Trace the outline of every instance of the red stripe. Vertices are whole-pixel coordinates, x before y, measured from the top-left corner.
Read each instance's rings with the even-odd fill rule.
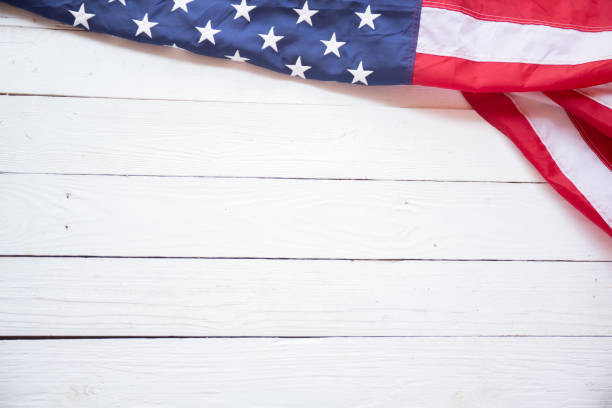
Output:
[[[609,0],[548,0],[526,1],[498,0],[423,0],[423,7],[442,8],[461,12],[481,20],[513,22],[523,24],[547,25],[547,26],[587,31],[603,31],[612,30],[612,6]]]
[[[578,130],[582,137],[589,146],[597,155],[604,164],[612,171],[612,139],[584,120],[571,113],[567,112],[569,117]]]
[[[546,95],[565,109],[598,129],[610,138],[612,138],[612,109],[611,109],[580,93],[571,90],[565,91],[556,91],[546,92]]]
[[[481,92],[507,92],[559,90],[589,87],[612,81],[612,60],[598,61],[574,65],[541,65],[521,63],[497,62],[479,62],[458,58],[416,53],[412,84],[456,89],[464,91]]]
[[[519,111],[508,97],[500,93],[479,94],[475,93],[463,93],[467,100],[476,111],[486,120],[511,139],[528,159],[559,194],[565,198],[588,218],[612,237],[612,229],[574,185],[561,171],[552,157],[525,117]]]

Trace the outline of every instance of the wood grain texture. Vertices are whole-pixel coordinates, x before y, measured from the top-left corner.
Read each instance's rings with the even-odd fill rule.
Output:
[[[497,262],[355,261],[125,259],[0,258],[0,336],[476,336],[480,335],[595,336],[612,335],[612,263]]]
[[[599,230],[558,197],[548,185],[537,184],[301,180],[86,176],[23,175],[0,174],[0,254],[17,255],[86,255],[219,257],[439,259],[525,259],[612,260],[612,242]]]
[[[299,80],[247,64],[238,64],[228,60],[221,60],[194,54],[175,48],[150,45],[90,32],[0,26],[0,73],[0,93],[17,93],[158,99],[253,102],[272,104],[285,103],[303,105],[350,105],[453,108],[468,109],[469,105],[458,91],[415,86],[389,86],[369,87],[346,84]]]
[[[556,408],[606,407],[612,404],[612,338],[419,338],[383,339],[328,338],[324,339],[211,339],[63,341],[16,341],[0,343],[0,406],[13,408],[121,407],[254,407],[279,408],[324,407],[394,407],[410,405],[427,408],[447,407]]]
[[[508,139],[470,110],[404,109],[400,108],[286,105],[267,105],[248,103],[199,103],[176,101],[159,101],[6,96],[0,98],[0,170],[15,172],[47,172],[88,174],[92,173],[279,177],[517,181],[543,181]]]

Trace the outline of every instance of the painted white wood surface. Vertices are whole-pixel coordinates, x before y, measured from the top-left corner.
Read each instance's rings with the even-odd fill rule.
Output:
[[[56,340],[0,341],[0,408],[79,407],[380,407],[600,407],[612,405],[612,242],[547,187],[505,137],[478,119],[458,92],[416,87],[362,87],[295,80],[256,68],[74,30],[0,3],[0,93],[17,94],[0,96],[0,173],[0,195],[0,336],[59,336]],[[65,339],[61,336],[214,336],[200,339]],[[425,258],[429,261],[268,260],[247,258]],[[167,257],[226,257],[243,259],[163,259]],[[66,258],[61,255],[96,255],[116,258]],[[96,176],[91,174],[159,176],[155,177]],[[259,337],[333,337],[292,339]]]
[[[33,28],[48,28],[64,30],[77,31],[80,29],[79,28],[57,22],[32,13],[26,12],[4,3],[0,3],[0,26],[9,26]]]
[[[498,407],[567,408],[606,407],[612,405],[612,339],[556,338],[418,338],[325,338],[321,339],[213,339],[17,341],[0,343],[0,391],[0,403],[3,407],[28,408],[100,407],[111,408],[136,407],[236,407],[288,408],[333,407]]]
[[[211,176],[452,180],[468,180],[541,182],[541,178],[506,137],[485,122],[472,110],[409,109],[365,106],[268,105],[253,103],[201,103],[173,101],[0,96],[0,170],[15,172],[51,172],[81,174],[207,175]]]
[[[612,260],[612,242],[594,226],[584,222],[570,205],[556,198],[553,189],[545,184],[465,183],[387,181],[304,180],[95,176],[21,175],[0,174],[0,212],[3,221],[0,233],[0,255],[70,255],[212,257],[420,259],[493,259]],[[518,239],[528,231],[529,239]]]
[[[484,335],[577,336],[612,336],[612,263],[542,262],[323,261],[265,260],[22,258],[0,258],[0,311],[1,336],[353,336],[480,336]]]

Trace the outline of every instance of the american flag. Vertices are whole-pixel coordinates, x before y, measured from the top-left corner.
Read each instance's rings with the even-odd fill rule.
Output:
[[[489,122],[509,137],[556,190],[594,223],[612,236],[612,3],[608,0],[529,0],[521,2],[502,0],[245,0],[2,0],[8,3],[73,26],[144,42],[177,47],[196,53],[260,66],[303,79],[329,80],[367,85],[416,84],[461,90],[472,107]]]

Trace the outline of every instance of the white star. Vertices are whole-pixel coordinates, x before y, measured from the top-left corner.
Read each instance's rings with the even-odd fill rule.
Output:
[[[374,22],[375,19],[381,16],[381,14],[372,14],[371,11],[370,5],[368,5],[365,11],[362,13],[357,12],[355,13],[361,20],[358,28],[362,28],[364,25],[368,25],[370,27],[374,30],[375,29]]]
[[[188,9],[187,4],[194,1],[195,0],[173,0],[174,2],[174,4],[171,10],[171,12],[172,12],[180,8],[186,12],[188,12]]]
[[[225,55],[226,58],[228,58],[233,61],[240,62],[244,62],[249,61],[249,58],[247,58],[240,56],[240,54],[239,50],[236,50],[234,55]]]
[[[210,41],[214,46],[215,42],[214,35],[222,31],[220,30],[211,28],[211,20],[209,20],[206,25],[205,27],[196,27],[196,28],[201,34],[201,36],[198,42],[199,43],[200,43],[206,40]]]
[[[149,22],[148,17],[148,13],[145,13],[145,14],[142,20],[139,20],[133,19],[133,22],[137,24],[138,28],[135,34],[135,36],[141,35],[139,34],[144,33],[150,38],[152,38],[151,30],[150,29],[158,24],[157,22]]]
[[[284,36],[278,36],[274,34],[274,27],[271,27],[268,33],[266,34],[258,34],[263,40],[264,38],[264,43],[261,48],[262,50],[270,46],[274,51],[278,53],[277,45],[276,43],[280,40],[284,38]]]
[[[126,5],[125,0],[118,0],[121,4],[125,6]],[[111,3],[115,1],[116,0],[109,0],[108,3]]]
[[[308,6],[308,2],[306,0],[302,8],[303,9],[293,9],[299,16],[297,21],[296,24],[298,24],[303,21],[312,26],[312,24],[311,17],[316,14],[317,14],[319,10],[310,10]]]
[[[82,3],[78,11],[74,11],[70,10],[69,11],[74,17],[74,21],[73,26],[81,25],[87,29],[88,31],[89,29],[88,20],[95,16],[95,14],[87,13],[85,12],[84,3]]]
[[[340,47],[346,44],[346,42],[342,42],[336,41],[336,35],[334,31],[329,41],[321,40],[322,43],[325,44],[326,48],[324,55],[331,53],[335,54],[338,57],[340,57],[339,51],[339,47]]]
[[[366,77],[373,73],[375,71],[368,70],[364,70],[363,68],[362,61],[360,61],[358,68],[353,70],[354,69],[347,69],[353,76],[353,78],[352,83],[361,82],[366,85],[368,85],[368,83]]]
[[[312,67],[310,66],[306,66],[302,65],[301,60],[301,56],[299,56],[296,61],[297,62],[293,65],[287,64],[286,65],[292,72],[291,71],[291,76],[298,76],[304,79],[306,79],[304,73],[304,72],[308,70]]]
[[[257,7],[255,6],[248,6],[246,2],[246,0],[241,0],[241,4],[232,4],[232,8],[233,7],[236,9],[236,13],[234,17],[234,20],[240,18],[238,17],[243,17],[248,21],[250,22],[250,17],[249,12],[253,9]]]

